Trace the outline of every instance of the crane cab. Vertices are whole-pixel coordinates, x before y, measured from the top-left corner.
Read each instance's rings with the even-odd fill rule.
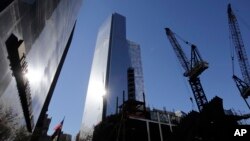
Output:
[[[184,75],[185,77],[189,77],[190,79],[195,78],[197,78],[202,72],[208,68],[208,63],[205,61],[200,61],[202,62],[198,62],[193,66],[195,67],[191,68],[191,70],[185,72]]]

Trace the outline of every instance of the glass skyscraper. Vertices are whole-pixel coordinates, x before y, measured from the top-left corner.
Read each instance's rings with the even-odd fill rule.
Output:
[[[92,66],[89,81],[84,110],[81,130],[80,134],[80,138],[85,138],[92,135],[93,130],[94,126],[100,122],[105,117],[116,113],[116,103],[121,106],[123,99],[123,93],[127,91],[127,72],[128,68],[133,67],[135,70],[136,92],[136,96],[137,100],[142,100],[143,90],[143,79],[141,62],[140,49],[139,45],[131,41],[128,41],[126,37],[126,20],[124,16],[114,13],[106,20],[100,28],[98,33]]]
[[[18,126],[25,126],[28,131],[32,132],[43,116],[46,112],[59,74],[69,47],[72,37],[76,20],[81,4],[82,0],[4,0],[0,2],[0,84],[0,119],[5,119],[7,113],[13,115],[12,121],[5,120],[4,126],[8,126],[14,129]]]

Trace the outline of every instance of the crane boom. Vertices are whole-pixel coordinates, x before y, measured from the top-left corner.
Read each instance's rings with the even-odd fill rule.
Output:
[[[191,69],[189,68],[190,66],[189,62],[185,54],[181,48],[181,47],[174,35],[172,31],[168,28],[166,28],[166,33],[169,40],[171,44],[172,45],[175,52],[181,64],[185,71],[189,71]]]
[[[241,34],[237,20],[237,19],[233,12],[231,8],[231,6],[229,3],[228,8],[228,17],[229,27],[232,37],[233,43],[235,47],[235,49],[238,59],[241,71],[243,77],[245,82],[249,84],[250,84],[250,68],[247,56],[243,42],[241,35]]]
[[[243,80],[234,75],[233,76],[234,81],[235,81],[237,86],[243,97],[243,98],[247,98],[250,94],[250,67],[247,56],[246,52],[242,38],[238,22],[236,17],[233,12],[230,4],[228,4],[228,10],[227,8],[228,18],[229,28],[231,35],[232,40],[235,48],[235,52],[236,52],[240,68],[243,79]]]
[[[175,37],[173,32],[168,28],[165,28],[167,36],[178,58],[181,64],[185,71],[184,74],[184,76],[189,78],[189,83],[190,85],[199,110],[200,111],[203,109],[204,105],[208,103],[207,100],[206,96],[202,87],[200,80],[198,76],[206,69],[208,68],[208,63],[202,60],[201,56],[200,55],[196,46],[191,44],[191,59],[189,62],[188,60],[180,45]],[[186,43],[190,45],[187,41]]]

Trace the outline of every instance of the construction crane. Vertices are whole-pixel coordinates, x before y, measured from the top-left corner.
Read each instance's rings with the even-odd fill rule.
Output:
[[[200,55],[196,46],[186,41],[183,41],[187,44],[191,46],[191,57],[190,62],[187,58],[181,47],[176,38],[174,34],[169,28],[165,28],[166,33],[169,40],[181,64],[185,71],[183,75],[189,79],[189,83],[190,85],[199,110],[201,112],[204,106],[204,105],[208,103],[206,96],[203,89],[200,81],[199,76],[202,72],[208,68],[208,63],[202,60],[201,56]]]
[[[245,101],[249,109],[250,109],[250,107],[246,100],[249,95],[250,97],[250,67],[247,56],[245,48],[243,42],[239,26],[237,19],[233,12],[230,4],[228,4],[228,10],[227,8],[228,18],[229,28],[231,35],[232,41],[234,45],[235,51],[236,52],[240,68],[243,79],[243,80],[238,77],[234,74],[234,65],[233,66],[233,78],[239,90],[241,95]],[[233,62],[234,57],[232,55],[232,60],[233,64],[234,64],[234,60]]]

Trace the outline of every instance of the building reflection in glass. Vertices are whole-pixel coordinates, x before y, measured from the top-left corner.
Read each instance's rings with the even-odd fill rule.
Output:
[[[23,125],[27,127],[27,130],[32,131],[37,123],[40,116],[46,112],[49,102],[45,104],[45,101],[49,101],[53,92],[55,80],[57,80],[58,67],[61,61],[75,24],[82,0],[5,0],[5,2],[1,3],[0,12],[0,75],[0,100],[1,112],[7,111],[11,109],[12,114],[15,115],[14,122],[5,123],[10,125],[13,130]],[[23,74],[24,65],[21,58],[16,61],[12,61],[20,57],[20,54],[25,56],[25,63],[27,71]],[[13,48],[17,50],[16,54],[13,55]],[[23,47],[24,51],[19,50]],[[20,66],[16,67],[18,63]],[[14,63],[16,65],[10,65]]]

